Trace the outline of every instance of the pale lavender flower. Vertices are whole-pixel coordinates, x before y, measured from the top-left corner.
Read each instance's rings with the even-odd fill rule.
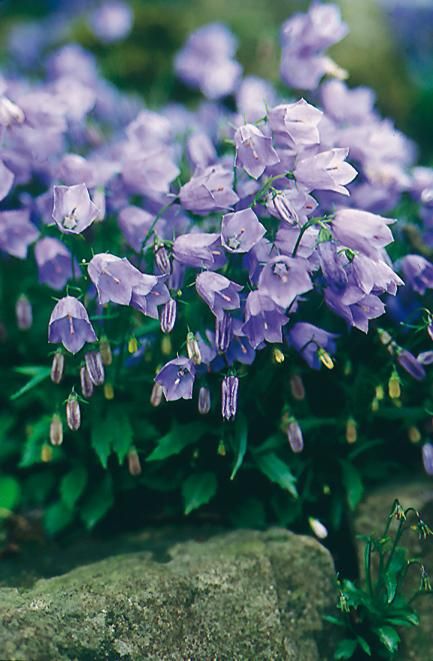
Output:
[[[8,169],[4,163],[0,159],[0,201],[6,197],[10,191],[14,182],[15,177],[13,173]]]
[[[202,214],[219,210],[229,209],[240,200],[238,196],[234,191],[232,187],[233,173],[220,164],[216,164],[203,169],[197,169],[192,178],[185,184],[181,188],[179,194],[180,202],[184,208],[195,213]]]
[[[68,281],[72,278],[73,274],[72,257],[70,252],[62,242],[54,238],[48,237],[44,237],[37,242],[35,246],[35,257],[38,268],[39,281],[54,289],[59,290],[63,289]],[[78,264],[77,267],[77,274],[78,272]]]
[[[322,152],[312,156],[303,157],[297,161],[294,171],[294,175],[297,182],[305,187],[308,191],[319,190],[327,190],[336,192],[345,195],[350,195],[346,187],[357,175],[357,171],[348,163],[344,160],[348,157],[349,150],[345,148],[335,148],[330,150]]]
[[[232,420],[236,417],[238,401],[238,396],[239,380],[237,376],[224,376],[221,386],[221,409],[223,420]]]
[[[205,168],[215,162],[217,158],[217,153],[214,144],[208,135],[203,132],[194,132],[188,139],[186,145],[186,150],[188,159],[193,168]]]
[[[397,292],[397,288],[403,285],[404,283],[388,264],[381,260],[376,260],[359,253],[351,260],[351,277],[353,281],[364,293],[368,294],[372,292],[376,294],[383,293],[387,293],[394,296]]]
[[[154,216],[148,212],[136,206],[131,205],[122,209],[119,213],[118,222],[119,222],[119,226],[127,242],[135,252],[140,253],[144,246],[143,243],[146,237],[154,219]]]
[[[88,266],[88,273],[90,278],[97,289],[99,302],[103,305],[111,301],[112,302],[123,305],[129,305],[131,300],[133,287],[140,285],[142,274],[125,258],[120,258],[110,254],[100,253],[93,257]]]
[[[17,325],[20,330],[28,330],[32,327],[33,321],[33,312],[31,302],[25,294],[21,294],[16,302],[15,311],[16,315]]]
[[[341,209],[336,212],[335,217],[330,226],[330,228],[335,238],[344,245],[354,250],[358,250],[368,256],[374,258],[378,258],[378,252],[393,241],[393,235],[388,225],[396,221],[369,212],[356,209]]]
[[[302,259],[289,257],[282,255],[273,258],[264,266],[259,278],[259,287],[262,293],[266,294],[279,306],[284,309],[290,306],[298,295],[304,294],[312,289],[313,285],[308,270],[306,261]]]
[[[89,375],[86,365],[82,365],[80,368],[80,382],[81,390],[83,397],[88,399],[93,395],[94,387]]]
[[[166,281],[166,276],[157,276],[145,274],[139,272],[141,277],[138,282],[133,285],[131,301],[131,306],[137,309],[144,314],[154,319],[158,319],[158,306],[166,304],[170,299],[170,294],[165,283]]]
[[[362,290],[355,286],[350,286],[343,292],[336,292],[329,288],[326,288],[324,293],[326,303],[337,315],[342,317],[349,325],[357,328],[365,333],[369,332],[368,331],[369,320],[377,318],[381,316],[385,313],[385,305],[375,294],[365,294]]]
[[[196,282],[196,290],[199,295],[208,305],[217,318],[221,319],[225,310],[234,310],[240,308],[240,302],[239,293],[243,288],[222,275],[211,271],[205,271],[197,275]]]
[[[247,253],[257,244],[266,233],[266,229],[259,221],[254,211],[250,208],[223,215],[221,230],[221,237],[222,243],[227,251],[235,253]]]
[[[245,322],[241,328],[247,337],[252,347],[255,349],[264,341],[272,343],[278,343],[282,342],[282,327],[289,321],[282,311],[269,296],[258,291],[251,291],[247,298],[245,308]]]
[[[264,135],[261,130],[252,124],[245,124],[236,130],[234,136],[236,151],[236,165],[243,168],[251,177],[258,179],[263,173],[267,166],[274,165],[280,161],[279,157],[272,145],[272,138]]]
[[[336,121],[356,124],[365,123],[372,120],[375,100],[375,93],[371,89],[366,87],[348,88],[346,84],[340,80],[334,79],[325,82],[321,85],[320,90],[323,106],[327,114]]]
[[[191,360],[185,357],[180,357],[170,361],[160,370],[155,378],[156,383],[162,387],[164,395],[167,401],[173,401],[179,399],[191,399],[195,376],[195,367]]]
[[[292,225],[302,225],[307,221],[308,217],[317,208],[317,201],[304,190],[299,188],[292,182],[289,188],[275,191],[269,194],[266,203],[266,207],[271,215],[287,222]]]
[[[97,206],[92,202],[86,185],[84,183],[71,186],[54,186],[54,197],[53,218],[62,233],[79,234],[89,227],[98,216],[100,212]]]
[[[238,111],[241,116],[245,118],[247,122],[255,122],[263,118],[267,112],[267,108],[272,106],[275,101],[276,93],[271,84],[266,80],[253,76],[245,76],[236,91],[236,102]]]
[[[133,24],[133,15],[131,7],[127,4],[118,0],[110,0],[94,10],[90,16],[90,26],[94,34],[103,42],[110,43],[118,41],[128,36]]]
[[[144,152],[139,146],[135,148],[133,152],[124,159],[122,170],[122,176],[128,189],[132,192],[146,195],[153,199],[160,199],[161,195],[169,193],[171,182],[175,180],[178,176],[180,172],[169,149],[165,146],[152,148]]]
[[[405,279],[405,283],[420,295],[424,295],[427,289],[433,289],[433,264],[422,256],[413,254],[414,255],[407,255],[400,260],[399,264]]]
[[[433,444],[429,442],[422,445],[422,460],[425,472],[428,476],[433,476]]]
[[[83,347],[86,342],[95,342],[97,339],[86,310],[82,303],[75,298],[70,296],[66,296],[58,301],[53,310],[49,321],[48,340],[51,343],[62,343],[65,348],[70,352],[74,354],[78,352]]]
[[[204,386],[202,386],[199,391],[198,402],[198,411],[201,415],[205,415],[209,413],[211,406],[211,399],[210,392],[208,388]]]
[[[319,144],[320,138],[318,127],[323,115],[321,111],[305,101],[301,98],[298,102],[290,104],[281,104],[271,109],[268,114],[269,123],[278,144],[290,147],[303,148]]]
[[[219,269],[224,265],[226,260],[221,243],[220,235],[215,233],[198,233],[184,234],[177,237],[174,242],[173,249],[173,254],[176,260],[183,264],[197,268]]]
[[[20,209],[18,210],[10,210],[0,212],[0,250],[20,259],[25,259],[27,255],[28,246],[34,242],[38,237],[39,233],[35,226],[29,220],[30,215],[28,209]]]

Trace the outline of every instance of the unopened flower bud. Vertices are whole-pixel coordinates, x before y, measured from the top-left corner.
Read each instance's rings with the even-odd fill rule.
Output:
[[[191,332],[188,332],[186,340],[186,345],[188,357],[195,365],[201,364],[202,359],[199,345],[195,335]]]
[[[51,369],[51,374],[50,374],[52,382],[58,384],[60,383],[63,377],[64,371],[64,366],[65,360],[63,352],[59,350],[54,353]]]
[[[284,353],[278,347],[274,347],[273,350],[273,359],[276,364],[281,364],[284,362],[285,358]]]
[[[399,399],[401,394],[400,379],[396,371],[394,369],[388,382],[388,391],[390,399]]]
[[[231,420],[235,418],[237,410],[238,394],[239,381],[238,377],[232,375],[223,377],[221,390],[222,398],[222,417],[226,420]]]
[[[133,354],[137,352],[138,350],[138,344],[137,340],[135,336],[131,336],[128,341],[128,353]]]
[[[110,344],[108,339],[105,335],[100,339],[99,348],[103,365],[108,366],[112,364],[112,353]]]
[[[317,519],[313,517],[309,517],[308,521],[311,529],[318,539],[325,539],[328,535],[328,531],[324,524]]]
[[[170,335],[166,334],[162,336],[161,341],[161,351],[163,355],[168,356],[172,353],[172,343]]]
[[[425,443],[422,448],[422,460],[424,469],[427,475],[433,476],[433,443]]]
[[[398,499],[396,499],[393,504],[393,508],[389,516],[390,519],[393,518],[400,521],[406,520],[406,515],[404,509]]]
[[[232,318],[228,313],[224,313],[222,317],[216,319],[215,326],[215,343],[218,351],[223,353],[227,351],[233,336],[233,332],[232,327],[233,325]]]
[[[318,352],[318,356],[320,360],[325,367],[330,370],[334,368],[334,363],[331,356],[330,355],[325,349],[319,347]]]
[[[71,393],[68,398],[66,404],[66,417],[68,426],[70,430],[75,431],[79,429],[81,422],[81,415],[80,408],[77,396],[75,393]]]
[[[163,395],[163,389],[161,385],[159,383],[155,382],[152,389],[150,400],[151,405],[154,407],[158,407],[161,403]]]
[[[217,454],[220,456],[225,457],[226,455],[226,448],[223,440],[221,439],[219,442],[217,450]]]
[[[346,432],[345,434],[347,443],[352,444],[356,442],[358,437],[357,432],[357,424],[355,420],[351,417],[349,417],[346,423]]]
[[[375,396],[378,401],[382,401],[383,400],[385,395],[383,386],[382,385],[378,385],[375,389]]]
[[[171,275],[171,264],[169,256],[167,250],[165,246],[161,244],[157,244],[155,247],[155,263],[160,274],[167,275]]]
[[[386,346],[391,344],[393,341],[391,336],[388,332],[384,330],[379,328],[378,331],[379,338],[381,343]]]
[[[415,444],[420,442],[421,438],[421,433],[417,426],[412,425],[408,430],[408,437],[410,441],[410,442]]]
[[[300,375],[294,373],[290,378],[290,387],[291,393],[294,399],[298,401],[301,401],[305,399],[305,390],[303,381]]]
[[[31,303],[26,295],[22,294],[17,300],[16,305],[16,315],[17,325],[20,330],[27,330],[31,328],[33,320],[32,309]]]
[[[103,390],[104,396],[106,400],[113,400],[114,398],[114,389],[112,384],[108,382],[106,382],[105,384],[104,382]]]
[[[433,591],[433,588],[429,575],[424,566],[421,567],[420,587],[420,591],[423,592],[427,592],[429,593]]]
[[[61,445],[63,442],[63,424],[60,416],[56,412],[52,417],[50,425],[50,441],[52,445],[57,446]]]
[[[93,384],[91,380],[86,366],[84,364],[80,369],[80,378],[81,390],[83,397],[88,399],[92,396],[94,388]]]
[[[433,532],[428,524],[420,517],[419,516],[418,521],[416,527],[419,539],[425,541],[428,537],[433,535]]]
[[[129,474],[134,477],[139,476],[142,472],[142,468],[139,456],[135,448],[132,448],[128,453],[127,457],[128,467]]]
[[[45,463],[47,463],[51,461],[53,456],[53,451],[51,446],[46,443],[44,443],[41,449],[41,461]]]
[[[210,392],[208,388],[204,386],[202,386],[199,391],[198,402],[198,410],[201,415],[205,415],[209,413],[211,406],[211,401]]]
[[[169,333],[173,330],[176,321],[177,305],[176,301],[171,298],[163,305],[160,317],[160,325],[162,333]]]
[[[291,448],[294,453],[301,453],[304,447],[304,443],[302,431],[297,421],[293,417],[289,419],[289,423],[287,429],[287,437]]]
[[[90,379],[95,386],[101,385],[104,381],[105,376],[104,367],[102,361],[101,355],[99,351],[90,351],[85,354],[85,361],[87,369]]]

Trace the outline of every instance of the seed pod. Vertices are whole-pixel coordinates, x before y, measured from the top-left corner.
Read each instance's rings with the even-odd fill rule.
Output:
[[[54,354],[51,369],[51,374],[50,374],[52,382],[58,384],[60,383],[63,377],[64,371],[64,365],[65,361],[63,351],[59,350]]]
[[[108,339],[105,335],[100,339],[99,348],[103,365],[108,366],[112,364],[112,353],[110,344]]]
[[[95,386],[101,385],[104,381],[105,376],[104,367],[102,361],[101,355],[99,351],[90,351],[85,354],[85,361],[87,369],[90,379]]]
[[[223,420],[231,420],[235,418],[237,410],[239,379],[235,376],[225,376],[223,379],[221,389],[222,401],[221,408]]]
[[[399,399],[401,394],[400,379],[397,372],[394,369],[388,383],[388,389],[389,395],[391,399]]]
[[[350,444],[354,444],[357,440],[357,425],[355,420],[351,417],[347,419],[346,426],[346,441]]]
[[[304,445],[302,431],[297,421],[293,418],[290,418],[287,430],[287,435],[289,443],[291,448],[294,453],[299,453],[303,451]]]
[[[80,408],[77,396],[75,393],[71,393],[68,398],[66,405],[66,417],[68,426],[70,430],[75,431],[79,429],[81,422],[81,415]]]
[[[218,350],[223,353],[228,349],[233,336],[232,326],[233,326],[232,318],[229,314],[224,314],[221,319],[216,319],[215,328],[215,343]]]
[[[166,247],[162,244],[157,244],[155,247],[155,263],[158,270],[160,274],[167,275],[171,275],[171,264],[169,256]]]
[[[32,309],[31,303],[26,295],[22,294],[17,300],[16,305],[16,315],[17,325],[20,330],[27,330],[31,328],[33,320]]]
[[[200,350],[198,342],[193,332],[188,332],[186,340],[186,344],[187,352],[189,359],[196,365],[201,364],[202,359]]]
[[[127,458],[128,466],[128,470],[131,476],[135,477],[140,475],[142,473],[142,469],[140,459],[138,454],[135,448],[132,448],[128,453]]]
[[[273,359],[276,364],[281,364],[284,362],[285,358],[284,353],[278,347],[274,347],[273,352]]]
[[[198,404],[198,410],[201,415],[205,415],[209,413],[211,406],[211,398],[209,389],[204,386],[199,389]]]
[[[176,319],[177,308],[177,304],[175,300],[170,298],[163,306],[160,318],[160,325],[162,333],[170,333],[173,329],[175,325]]]
[[[91,380],[86,366],[84,364],[80,369],[80,378],[81,390],[83,397],[88,399],[92,396],[94,388],[93,384]]]
[[[152,389],[150,400],[151,405],[155,407],[158,407],[161,403],[163,395],[163,391],[162,387],[159,383],[155,382]]]
[[[309,517],[308,521],[310,526],[310,527],[315,535],[320,539],[325,539],[328,535],[328,531],[324,524],[317,519],[313,517]]]
[[[56,412],[52,417],[50,425],[50,441],[52,445],[57,446],[61,445],[63,442],[63,424],[60,416]]]
[[[425,443],[422,448],[422,456],[423,466],[425,471],[428,476],[433,476],[433,445],[430,443]]]
[[[104,396],[106,400],[113,400],[114,398],[114,389],[112,384],[108,382],[109,383],[104,383],[103,390]]]
[[[128,353],[133,354],[137,352],[138,350],[138,343],[136,338],[134,337],[136,336],[133,336],[129,338],[128,343]]]
[[[301,401],[305,399],[305,390],[303,381],[300,375],[295,374],[290,377],[290,385],[291,393],[294,399],[298,401]]]

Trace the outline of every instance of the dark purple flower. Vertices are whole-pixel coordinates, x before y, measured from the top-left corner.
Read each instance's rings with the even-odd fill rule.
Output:
[[[413,354],[408,351],[403,349],[397,353],[397,361],[405,370],[412,377],[417,380],[422,380],[426,377],[426,372],[424,367],[417,359]]]
[[[237,253],[242,253],[249,252],[253,246],[257,244],[266,233],[266,229],[259,221],[254,211],[250,208],[223,215],[221,230],[221,238],[223,246],[230,252]]]
[[[370,257],[377,259],[379,251],[393,241],[393,235],[388,225],[396,221],[369,212],[356,209],[341,209],[336,212],[335,217],[330,226],[330,228],[335,238],[345,246],[353,250],[357,250]]]
[[[271,343],[282,342],[282,327],[289,321],[282,311],[269,296],[258,291],[253,291],[248,294],[245,309],[245,322],[241,328],[247,337],[252,347],[256,349],[264,340]]]
[[[170,361],[160,370],[155,378],[156,383],[162,387],[164,395],[167,401],[173,401],[179,399],[191,399],[195,375],[195,367],[191,360],[185,357],[180,357]]]
[[[239,293],[243,288],[239,285],[231,281],[221,274],[209,271],[204,271],[197,276],[196,281],[196,290],[200,296],[208,305],[217,318],[221,319],[225,310],[234,310],[240,308],[240,302]]]
[[[290,104],[281,104],[271,109],[268,114],[269,123],[278,144],[285,146],[300,148],[312,146],[320,143],[320,139],[318,125],[322,118],[323,113],[319,110],[301,98],[298,102]]]
[[[262,293],[268,295],[276,304],[282,308],[286,308],[290,306],[298,295],[303,294],[311,290],[313,286],[308,271],[306,261],[302,259],[287,257],[283,255],[270,259],[261,272],[259,279],[259,287]]]
[[[326,331],[309,323],[298,322],[290,329],[288,337],[290,343],[308,364],[312,368],[318,370],[321,368],[322,362],[320,358],[320,354],[323,350],[327,353],[333,355],[336,350],[336,340],[338,335]]]
[[[278,154],[272,146],[272,138],[264,135],[257,127],[252,124],[245,124],[237,129],[234,136],[236,151],[236,165],[241,167],[253,178],[258,179],[263,173],[267,166],[274,165],[280,161]]]
[[[294,170],[294,175],[297,182],[305,187],[308,191],[319,190],[327,190],[336,192],[345,195],[350,195],[345,185],[353,181],[357,174],[356,170],[348,163],[345,160],[348,155],[349,150],[344,148],[335,148],[328,151],[325,151],[312,156],[302,157],[296,162],[296,166]]]
[[[39,280],[41,283],[45,284],[54,289],[59,290],[63,289],[68,281],[72,278],[73,273],[71,253],[62,242],[54,238],[48,237],[44,237],[37,242],[35,246],[35,257],[38,268]]]
[[[427,475],[433,476],[433,444],[429,442],[422,445],[422,458],[424,469]]]
[[[219,234],[211,233],[200,233],[185,234],[180,236],[175,239],[173,247],[173,254],[177,261],[183,264],[197,268],[219,269],[224,265],[226,260],[223,249],[221,245],[221,239]]]
[[[0,211],[0,250],[20,259],[25,259],[27,255],[28,246],[36,240],[39,234],[38,230],[29,220],[30,213],[27,209]]]
[[[235,376],[224,376],[221,386],[221,409],[223,420],[231,420],[235,418],[237,411],[238,397],[239,379]]]
[[[400,265],[406,284],[419,294],[424,295],[427,289],[433,289],[433,264],[422,256],[418,255],[407,255],[400,260]]]
[[[127,305],[131,302],[133,288],[141,283],[141,278],[142,274],[125,258],[120,258],[110,254],[100,253],[93,257],[88,266],[88,273],[90,278],[97,289],[99,302],[101,304],[105,304],[111,301],[118,304]]]
[[[90,198],[88,190],[85,184],[81,183],[73,186],[54,186],[54,197],[53,218],[62,233],[79,234],[89,227],[99,215],[100,211]]]
[[[98,386],[104,383],[105,376],[105,372],[101,354],[100,351],[90,351],[85,353],[85,363],[88,375],[93,385]]]
[[[233,173],[220,164],[216,164],[203,169],[198,169],[190,180],[181,187],[179,194],[180,202],[184,208],[195,213],[204,214],[214,211],[229,209],[240,200],[238,196],[234,191],[232,187]]]
[[[95,342],[97,339],[86,310],[82,303],[75,298],[70,296],[66,296],[58,301],[53,310],[49,321],[48,340],[51,343],[57,343],[62,342],[64,347],[69,351],[74,354],[78,352],[86,342]]]

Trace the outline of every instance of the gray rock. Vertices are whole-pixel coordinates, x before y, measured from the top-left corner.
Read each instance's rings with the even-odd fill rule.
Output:
[[[322,616],[335,610],[335,582],[332,558],[326,549],[313,539],[277,529],[265,532],[239,531],[219,534],[204,541],[185,541],[168,545],[161,563],[155,559],[150,551],[143,550],[111,556],[93,563],[77,567],[60,576],[36,580],[31,587],[0,587],[0,658],[30,661],[120,659],[124,660],[245,659],[324,661],[331,659],[335,648],[335,628],[325,622]],[[136,537],[132,548],[138,548]]]
[[[433,529],[433,484],[431,480],[420,478],[409,482],[393,483],[370,493],[360,506],[355,519],[355,532],[359,534],[381,534],[394,499],[398,498],[404,508],[413,507],[421,512],[423,518]],[[399,632],[402,638],[402,642],[397,659],[401,661],[433,661],[433,596],[427,595],[419,598],[413,603],[421,618],[420,625],[409,629],[400,628]],[[401,541],[410,551],[410,556],[422,559],[431,576],[433,575],[433,539],[420,543],[416,534],[406,534]],[[407,578],[407,587],[409,595],[415,591],[419,583],[419,576],[414,572],[409,572]],[[363,572],[362,544],[358,544],[360,571]]]

